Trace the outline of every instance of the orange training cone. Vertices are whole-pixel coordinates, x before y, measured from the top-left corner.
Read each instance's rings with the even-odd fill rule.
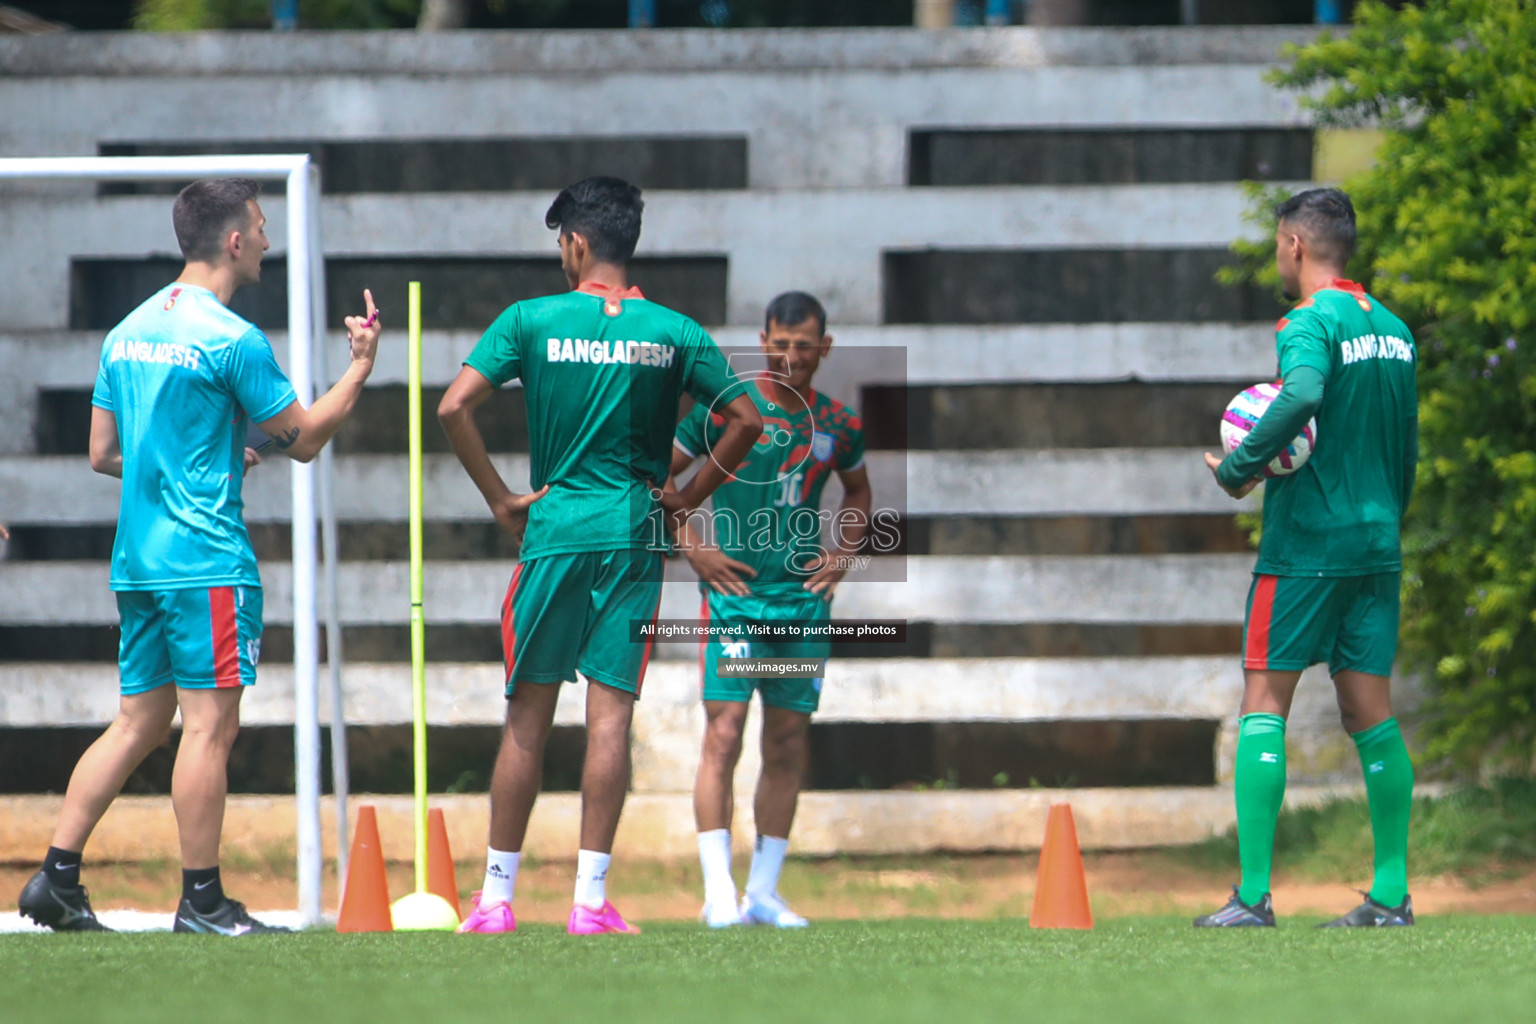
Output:
[[[429,809],[427,890],[443,899],[451,906],[462,922],[462,917],[453,861],[446,829],[444,814],[441,809]]]
[[[393,932],[389,892],[374,805],[360,806],[337,926],[337,932]]]
[[[1091,929],[1093,925],[1082,858],[1070,804],[1051,804],[1045,831],[1030,922],[1031,927],[1052,928]]]

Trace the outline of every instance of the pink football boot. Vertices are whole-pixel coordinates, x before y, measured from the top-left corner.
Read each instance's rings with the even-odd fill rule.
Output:
[[[469,913],[456,931],[461,934],[475,933],[484,934],[499,934],[515,932],[517,926],[514,914],[509,904],[504,902],[482,905],[480,899],[481,893],[477,891],[472,894],[472,905]]]
[[[575,935],[587,935],[611,933],[628,934],[639,934],[642,929],[626,922],[610,902],[606,901],[598,911],[580,904],[574,906],[568,922],[568,933]]]

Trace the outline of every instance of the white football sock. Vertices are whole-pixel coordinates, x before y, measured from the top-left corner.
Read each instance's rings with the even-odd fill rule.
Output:
[[[703,875],[706,902],[723,907],[734,907],[737,895],[734,880],[731,874],[731,840],[729,828],[697,832],[699,854]]]
[[[574,901],[596,911],[606,903],[605,887],[606,874],[611,860],[610,854],[579,849],[574,896]]]
[[[511,903],[514,895],[516,877],[520,862],[520,852],[506,852],[488,848],[486,874],[482,889],[480,900],[481,904],[488,905],[500,902]]]
[[[769,896],[775,894],[788,844],[788,839],[765,836],[759,836],[755,844],[746,891],[751,896]]]

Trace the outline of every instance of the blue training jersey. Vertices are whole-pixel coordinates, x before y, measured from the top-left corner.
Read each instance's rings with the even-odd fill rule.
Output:
[[[297,399],[264,334],[223,305],[211,291],[194,286],[173,283],[134,310],[106,336],[91,403],[114,414],[123,460],[123,479],[118,526],[113,548],[110,584],[113,591],[170,590],[232,585],[261,586],[256,561],[242,515],[243,460],[248,420],[262,423]]]

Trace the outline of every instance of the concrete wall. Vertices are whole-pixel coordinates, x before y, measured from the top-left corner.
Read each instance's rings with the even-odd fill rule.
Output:
[[[1302,168],[1308,125],[1292,100],[1262,82],[1282,44],[1309,37],[1300,29],[1259,29],[387,34],[0,37],[0,156],[192,151],[271,139],[316,149],[349,189],[323,199],[325,254],[349,291],[357,273],[452,274],[449,258],[484,261],[470,292],[493,308],[521,297],[512,265],[553,253],[541,219],[552,189],[524,187],[600,153],[626,153],[652,175],[640,255],[674,271],[679,303],[708,303],[721,344],[753,345],[764,302],[790,286],[824,298],[840,348],[818,385],[867,411],[872,433],[913,435],[915,450],[870,453],[878,502],[900,503],[909,537],[930,537],[919,555],[878,561],[839,596],[840,616],[901,617],[947,638],[930,649],[1010,656],[846,658],[832,663],[824,722],[1084,722],[1170,719],[1215,722],[1214,776],[1229,777],[1240,675],[1234,639],[1250,567],[1200,459],[1199,417],[1185,408],[1274,373],[1268,299],[1212,289],[1207,275],[1245,225],[1239,175]],[[114,314],[92,281],[150,280],[174,251],[165,195],[105,193],[88,184],[0,183],[0,401],[0,519],[18,528],[17,552],[98,551],[115,515],[115,484],[88,473],[74,423],[92,380],[101,332],[79,326]],[[115,621],[102,562],[52,556],[0,561],[0,728],[101,721],[113,703],[111,661],[65,658]],[[406,622],[404,551],[387,554],[406,507],[392,388],[404,379],[403,295],[388,294],[381,361],[355,431],[338,441],[343,550],[343,615],[352,636]],[[654,796],[656,828],[687,833],[685,796],[701,724],[689,649],[662,649],[637,722],[636,790]],[[1104,847],[1200,836],[1227,823],[1221,791],[1162,791],[1167,827],[1151,827],[1147,790],[1095,790],[1085,840]],[[510,566],[502,547],[469,545],[428,565],[427,617],[434,626],[490,633]],[[929,834],[929,848],[1029,845],[1018,828],[997,830],[1028,794],[963,794],[968,811],[921,793],[860,796]],[[1308,677],[1290,736],[1296,779],[1331,786],[1359,779],[1322,678]],[[440,724],[493,723],[500,713],[495,667],[433,654],[431,720]],[[376,725],[404,722],[404,664],[388,659],[348,668],[348,716]],[[440,532],[485,521],[480,501],[449,455],[428,456],[429,527]],[[427,386],[447,383],[485,316],[455,298],[425,339]],[[811,848],[907,850],[912,841],[834,825],[855,803],[828,805]],[[412,160],[437,191],[368,191],[359,157]],[[252,524],[286,522],[288,474],[266,466],[247,485]],[[249,705],[253,723],[291,721],[291,671],[271,664]],[[273,634],[290,621],[287,564],[263,565]],[[248,298],[284,356],[278,273]],[[671,566],[663,614],[687,618],[698,600],[684,565]],[[734,170],[688,179],[687,140],[708,140]],[[516,487],[527,466],[511,428],[495,454]],[[505,189],[484,186],[507,153],[533,154]],[[476,164],[474,190],[458,192],[443,153]],[[279,258],[287,210],[276,194],[263,203]],[[52,639],[62,645],[56,662],[19,660]],[[1126,428],[1095,433],[1094,400]],[[577,722],[574,687],[562,697],[562,721]]]

